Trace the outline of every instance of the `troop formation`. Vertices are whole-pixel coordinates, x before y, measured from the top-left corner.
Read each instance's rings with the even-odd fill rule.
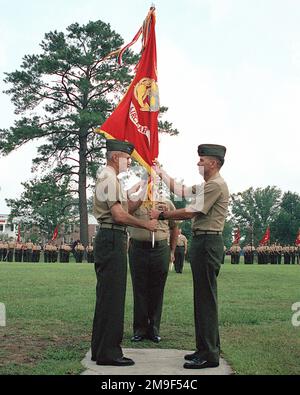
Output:
[[[278,243],[270,245],[263,245],[256,247],[249,245],[244,246],[243,249],[237,244],[235,244],[229,249],[229,253],[231,257],[231,264],[239,264],[241,256],[243,256],[245,264],[252,264],[256,262],[259,264],[300,264],[300,246],[296,246],[286,245],[282,246]]]
[[[71,255],[72,253],[77,264],[86,260],[90,263],[94,263],[93,248],[92,243],[85,247],[78,241],[77,241],[71,245],[64,243],[58,246],[52,241],[48,242],[43,245],[37,243],[33,243],[30,239],[28,242],[20,242],[11,240],[7,241],[0,241],[0,261],[13,262],[29,262],[36,263],[40,262],[51,263],[59,262],[64,263],[69,263]]]

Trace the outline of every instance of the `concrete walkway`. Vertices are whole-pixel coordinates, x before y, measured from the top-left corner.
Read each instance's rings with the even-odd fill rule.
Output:
[[[82,363],[87,370],[81,374],[86,375],[193,375],[197,376],[202,375],[230,375],[234,373],[230,367],[224,359],[221,359],[219,367],[215,368],[199,369],[184,369],[183,367],[185,354],[191,353],[194,351],[189,351],[169,349],[135,349],[129,348],[127,349],[123,349],[124,356],[131,358],[135,361],[135,365],[123,367],[105,366],[99,366],[94,362],[91,361],[91,355],[90,350],[87,354]]]

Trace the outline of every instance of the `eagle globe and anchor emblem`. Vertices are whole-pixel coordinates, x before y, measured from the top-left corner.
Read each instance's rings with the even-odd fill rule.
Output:
[[[140,80],[135,87],[134,92],[135,97],[138,102],[140,106],[141,111],[151,112],[155,112],[159,111],[160,106],[159,101],[159,90],[156,80],[145,77]]]

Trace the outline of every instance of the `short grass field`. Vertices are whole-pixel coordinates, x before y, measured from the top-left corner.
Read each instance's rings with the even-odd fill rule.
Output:
[[[93,265],[85,263],[81,264],[32,264],[0,263],[0,302],[5,304],[7,312],[6,327],[0,327],[0,374],[19,375],[72,375],[79,374],[84,370],[80,363],[89,348],[95,299],[95,286],[96,282]],[[291,322],[293,313],[291,307],[293,303],[300,302],[300,265],[232,265],[227,261],[222,267],[218,280],[219,291],[220,329],[222,354],[237,375],[300,375],[300,326],[294,327]],[[165,293],[164,306],[161,328],[162,342],[157,345],[149,341],[133,345],[130,341],[132,334],[132,289],[129,272],[126,302],[125,325],[123,347],[172,348],[187,350],[194,350],[194,339],[192,281],[190,266],[186,262],[183,274],[177,274],[173,271],[169,272]]]

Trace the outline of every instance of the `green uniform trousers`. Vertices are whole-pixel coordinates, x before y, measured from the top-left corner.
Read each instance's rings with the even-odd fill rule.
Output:
[[[204,359],[213,362],[219,362],[220,350],[218,315],[217,286],[217,278],[221,265],[224,247],[222,235],[205,234],[193,237],[190,251],[192,272],[193,276],[194,298],[194,312],[195,324],[196,346],[199,356]]]
[[[123,356],[122,350],[120,345],[123,339],[125,298],[127,274],[127,233],[118,230],[104,229],[100,229],[97,234],[94,243],[95,270],[97,279],[96,292],[96,301],[91,344],[92,360],[99,361],[107,361],[119,358]]]
[[[166,239],[160,242],[152,248],[152,242],[142,242],[131,240],[129,248],[129,258],[134,300],[134,310],[133,329],[134,335],[149,337],[158,336],[159,332],[163,305],[164,290],[168,274],[170,255],[170,248]]]
[[[175,253],[175,258],[174,265],[176,273],[182,273],[184,264],[185,252],[185,247],[183,246],[176,246]]]

